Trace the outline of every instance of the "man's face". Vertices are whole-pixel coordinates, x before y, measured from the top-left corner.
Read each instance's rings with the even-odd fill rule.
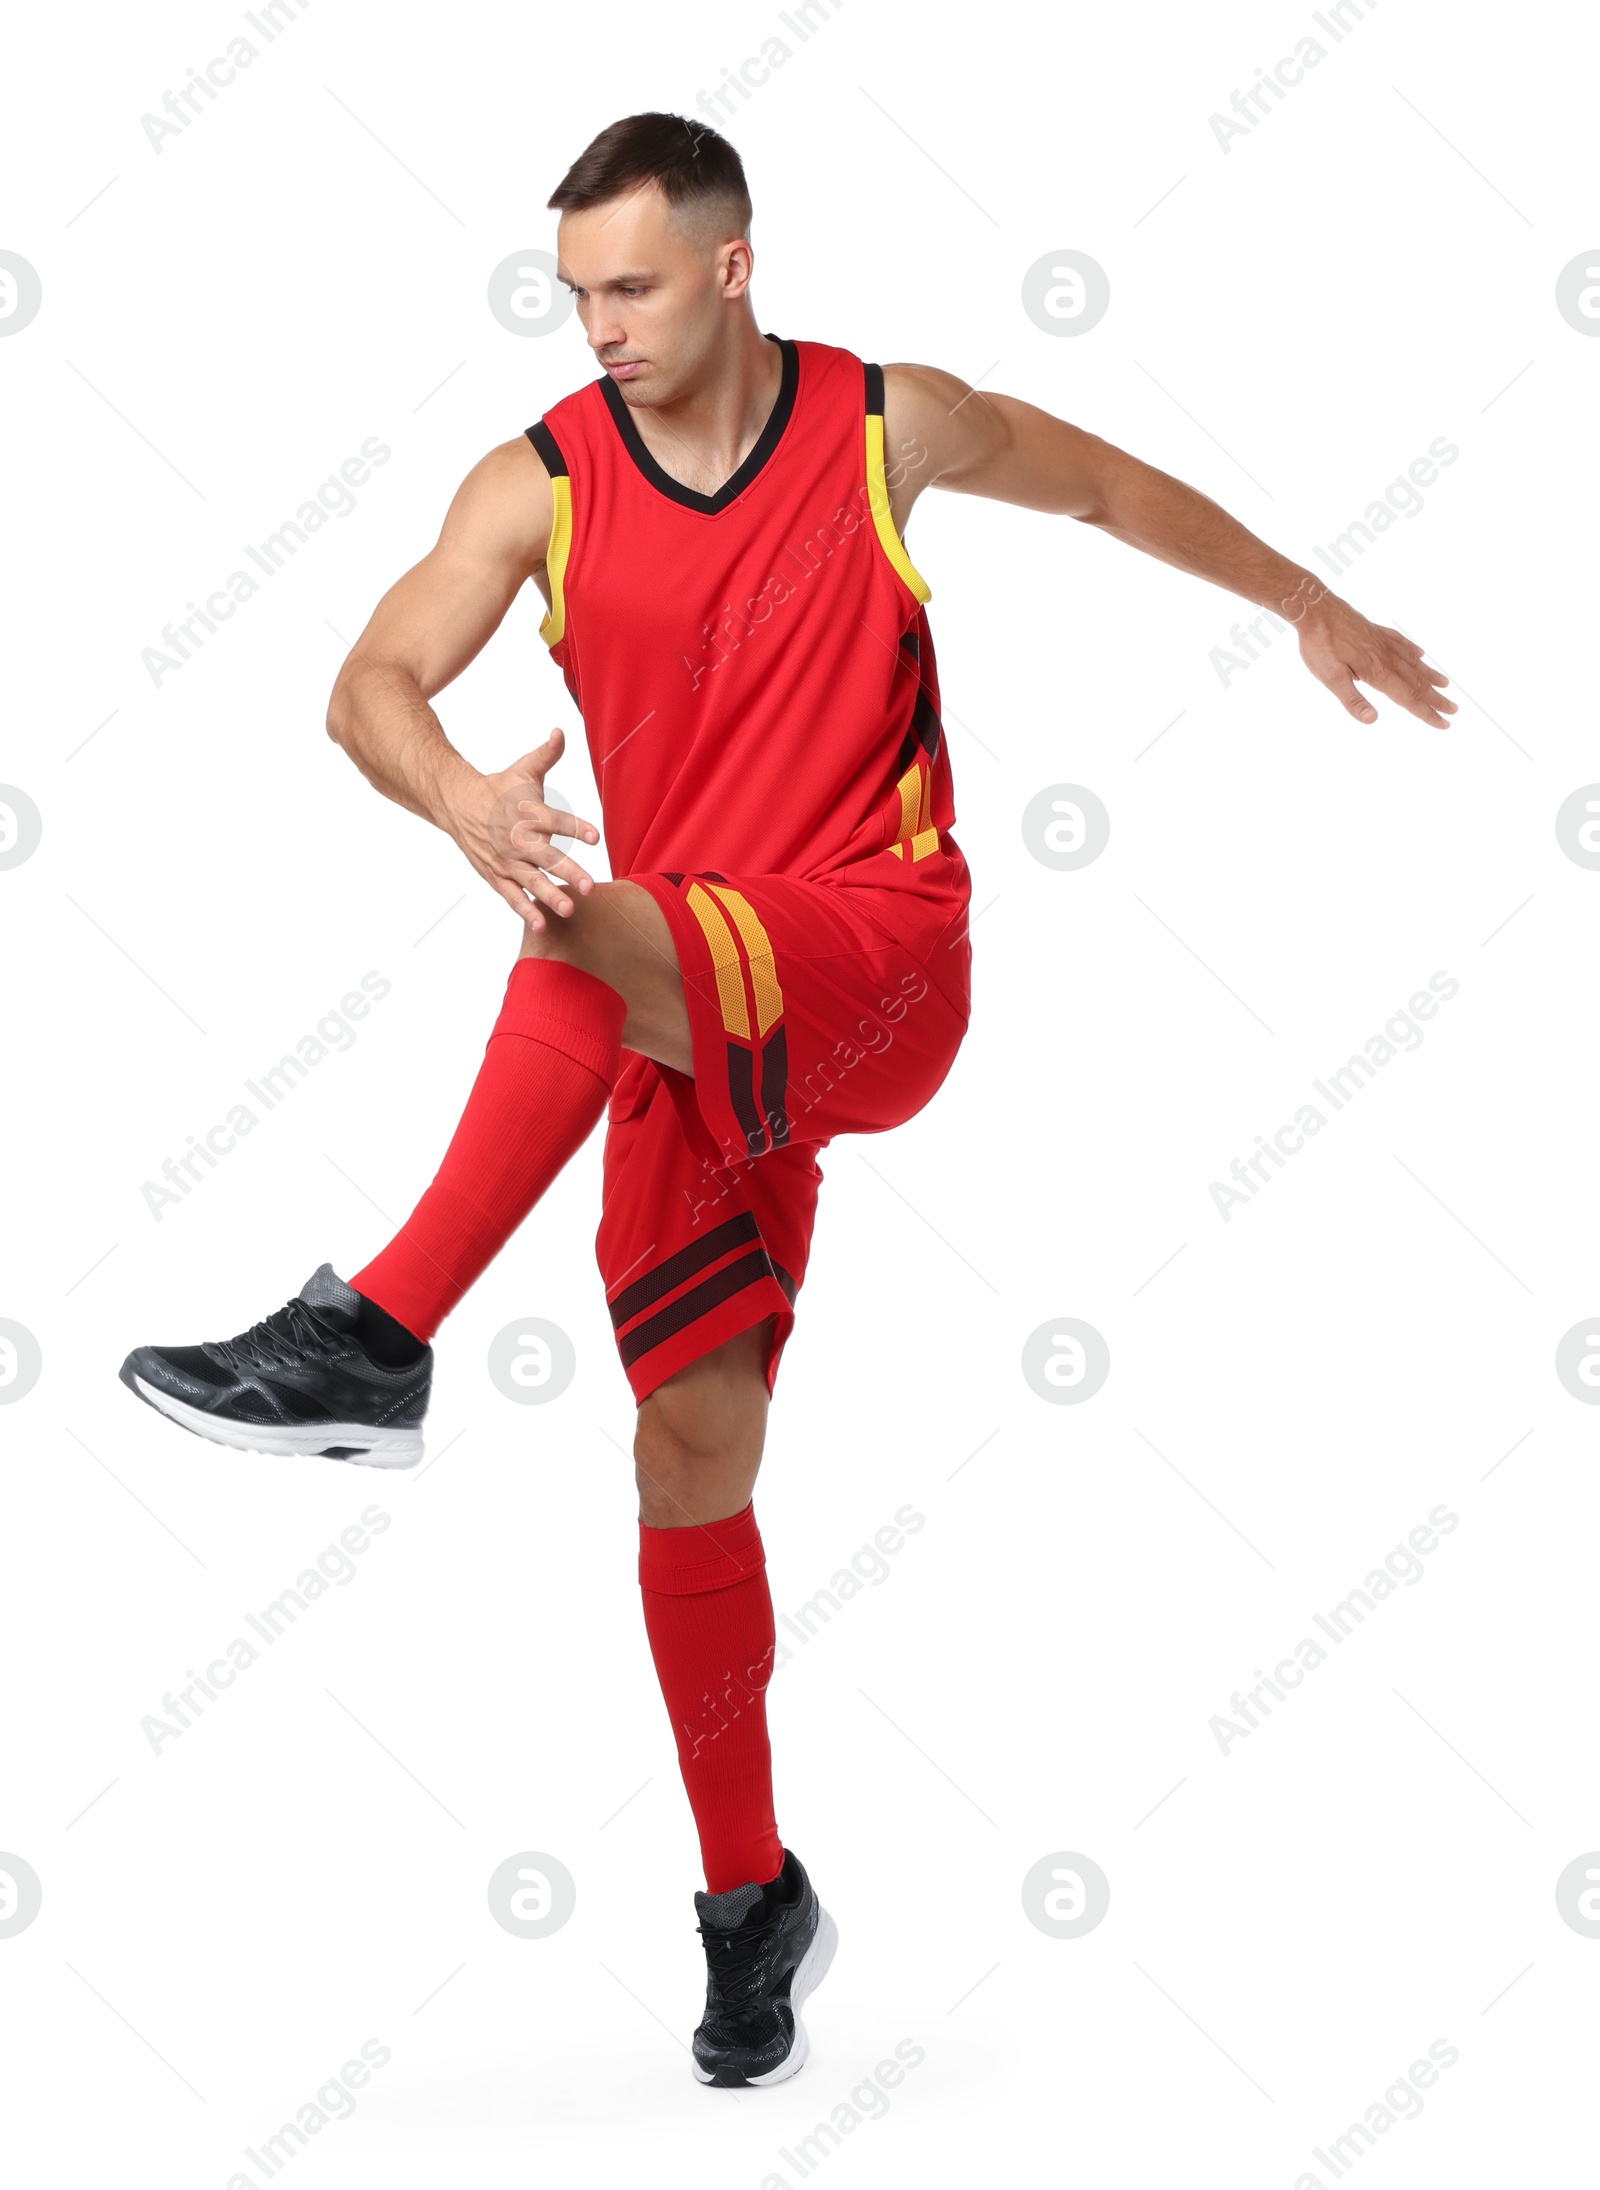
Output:
[[[634,407],[648,407],[673,400],[690,384],[719,337],[728,303],[743,295],[749,281],[750,247],[743,239],[714,240],[716,227],[684,230],[672,214],[658,186],[651,182],[605,205],[561,215],[557,233],[558,275],[576,294],[578,315],[595,356]]]

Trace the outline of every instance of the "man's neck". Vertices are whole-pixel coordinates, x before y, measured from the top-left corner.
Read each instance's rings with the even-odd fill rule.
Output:
[[[713,494],[738,470],[755,445],[778,400],[783,370],[782,349],[758,330],[752,315],[729,345],[727,355],[712,360],[700,385],[668,405],[634,407],[632,417],[650,454],[675,479],[695,492]]]

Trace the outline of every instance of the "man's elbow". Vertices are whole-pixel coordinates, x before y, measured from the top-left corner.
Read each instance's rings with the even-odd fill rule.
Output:
[[[330,695],[325,718],[326,733],[331,740],[342,748],[346,747],[354,716],[351,670],[352,655],[341,670]]]

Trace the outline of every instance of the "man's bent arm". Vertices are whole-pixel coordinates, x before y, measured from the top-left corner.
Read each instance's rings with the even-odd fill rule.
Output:
[[[412,812],[453,834],[456,812],[483,778],[451,745],[429,701],[469,664],[498,627],[518,590],[544,562],[551,525],[551,494],[545,469],[526,438],[492,450],[468,475],[452,502],[434,549],[385,594],[341,669],[328,704],[327,730],[378,790]]]
[[[555,834],[597,844],[595,825],[544,805],[544,777],[565,746],[561,730],[498,774],[482,774],[451,745],[429,700],[464,669],[496,630],[521,586],[542,569],[548,552],[553,506],[549,475],[524,437],[494,449],[470,473],[453,499],[435,548],[385,595],[342,668],[329,703],[326,728],[378,790],[451,835],[474,868],[534,931],[544,927],[546,909],[566,918],[574,908],[563,884],[582,895],[593,888],[593,877],[551,842]]]
[[[394,664],[381,668],[363,653],[359,640],[341,671],[329,704],[327,730],[376,789],[414,814],[448,830],[448,817],[478,774],[454,748],[412,674]]]
[[[938,368],[903,365],[886,368],[886,428],[918,493],[928,484],[1076,518],[1183,571],[1235,592],[1297,625],[1306,666],[1363,722],[1377,719],[1354,679],[1373,685],[1436,728],[1456,706],[1437,689],[1449,680],[1422,663],[1422,650],[1398,632],[1372,624],[1306,568],[1281,555],[1199,491],[1101,439],[1014,397],[980,394]]]

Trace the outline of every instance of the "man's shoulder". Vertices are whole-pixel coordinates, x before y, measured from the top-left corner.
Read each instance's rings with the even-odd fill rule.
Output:
[[[933,365],[898,361],[882,366],[886,431],[912,436],[932,450],[953,450],[961,444],[987,406],[968,402],[977,391],[959,376]]]
[[[535,429],[541,425],[557,435],[565,424],[569,429],[580,426],[593,416],[604,401],[602,380],[595,377],[550,403],[525,431],[537,446],[538,436]]]

